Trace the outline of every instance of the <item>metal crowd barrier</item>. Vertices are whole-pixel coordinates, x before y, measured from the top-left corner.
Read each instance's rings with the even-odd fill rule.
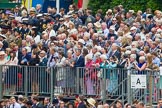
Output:
[[[140,72],[136,70],[129,70],[128,73],[128,94],[129,94],[128,98],[128,102],[131,103],[135,100],[144,102],[145,103],[149,105],[150,106],[152,106],[153,103],[157,103],[159,98],[160,98],[160,93],[159,95],[160,89],[159,90],[160,79],[159,81],[160,77],[160,71],[151,70],[147,70]],[[146,75],[146,86],[145,90],[144,88],[131,88],[131,75]],[[140,83],[141,83],[143,82],[139,82]],[[137,80],[137,84],[138,82]]]
[[[65,95],[70,95],[68,96],[79,94],[87,96],[93,96],[97,98],[99,98],[103,100],[114,98],[115,99],[120,99],[124,102],[132,103],[133,100],[136,99],[140,101],[149,102],[147,101],[152,102],[157,101],[158,97],[158,94],[159,90],[157,85],[159,80],[159,72],[149,71],[145,71],[141,74],[146,75],[147,79],[147,89],[133,89],[131,87],[131,75],[139,75],[139,72],[135,70],[119,69],[94,68],[80,68],[60,67],[50,68],[46,67],[34,66],[12,66],[2,65],[4,66],[0,66],[0,79],[2,79],[0,82],[0,92],[4,94],[0,94],[0,99],[3,96],[19,94],[23,94],[27,96],[32,95],[30,94],[41,95],[47,95],[51,96],[52,99],[54,95],[62,94]],[[151,101],[149,99],[150,96],[152,96],[153,97]],[[150,90],[152,94],[152,95],[150,95]],[[148,88],[150,89],[149,91]]]

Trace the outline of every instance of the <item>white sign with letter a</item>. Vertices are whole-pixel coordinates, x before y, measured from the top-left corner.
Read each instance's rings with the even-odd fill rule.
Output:
[[[135,89],[139,88],[142,89],[146,89],[146,75],[131,75],[131,88],[137,88]]]

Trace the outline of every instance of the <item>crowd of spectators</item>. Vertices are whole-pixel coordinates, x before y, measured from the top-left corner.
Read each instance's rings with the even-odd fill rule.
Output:
[[[56,13],[57,9],[54,7],[48,7],[47,13],[43,13],[41,9],[41,5],[37,5],[36,8],[33,7],[28,10],[26,8],[17,6],[12,10],[7,10],[5,9],[0,11],[0,65],[9,65],[32,66],[44,66],[48,67],[45,72],[50,73],[50,67],[66,67],[75,68],[79,67],[94,68],[108,68],[110,69],[119,68],[136,69],[140,75],[144,70],[159,70],[162,63],[162,12],[159,10],[155,10],[154,13],[151,9],[147,9],[144,13],[140,10],[136,12],[133,10],[126,11],[122,5],[117,6],[112,9],[108,9],[106,13],[103,13],[101,9],[98,10],[94,16],[92,10],[88,9],[84,10],[80,9],[76,9],[74,5],[69,5],[69,10],[66,14],[64,8],[61,8],[59,13]],[[91,70],[87,70],[84,74],[87,91],[91,93],[95,91],[91,88],[94,84],[91,77],[89,80],[89,75],[95,72]],[[9,76],[4,78],[4,82],[6,78],[13,79],[13,76],[18,76],[12,73],[13,69],[9,68],[7,72],[3,74]],[[118,81],[118,77],[109,85],[117,85]],[[112,91],[112,87],[108,86],[108,90]],[[111,75],[106,78],[111,80]],[[162,84],[162,77],[160,77],[160,81]],[[97,73],[94,73],[99,76],[97,77],[101,76]],[[37,83],[34,87],[38,87]]]
[[[128,103],[126,103],[124,104],[121,100],[117,100],[116,102],[112,104],[104,103],[93,98],[83,98],[85,97],[81,95],[79,96],[75,96],[77,97],[73,100],[67,101],[62,98],[64,97],[60,95],[51,100],[49,97],[45,97],[42,99],[40,99],[36,96],[31,96],[31,98],[27,98],[22,95],[19,95],[18,98],[12,97],[9,99],[4,99],[0,101],[0,108],[149,108],[152,106],[147,105],[142,102],[140,102],[136,100],[133,101],[132,105]],[[159,98],[157,105],[154,106],[157,108],[161,108],[162,106],[162,100],[160,99]]]

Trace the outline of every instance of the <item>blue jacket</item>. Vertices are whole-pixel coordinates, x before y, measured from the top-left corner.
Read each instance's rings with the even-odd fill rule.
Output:
[[[77,59],[74,65],[74,67],[84,67],[85,65],[85,61],[83,56],[80,56],[78,60]]]
[[[43,59],[39,64],[39,66],[47,66],[48,59],[47,58],[43,58]]]

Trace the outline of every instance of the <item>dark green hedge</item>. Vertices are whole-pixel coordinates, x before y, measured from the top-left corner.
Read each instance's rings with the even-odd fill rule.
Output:
[[[98,9],[102,9],[104,13],[108,10],[107,9],[111,8],[111,10],[114,6],[123,5],[126,10],[135,10],[137,12],[139,10],[145,11],[147,8],[151,8],[153,10],[161,10],[162,4],[162,0],[90,0],[89,5],[88,3],[88,8],[92,9],[94,13],[95,11],[95,14]]]

